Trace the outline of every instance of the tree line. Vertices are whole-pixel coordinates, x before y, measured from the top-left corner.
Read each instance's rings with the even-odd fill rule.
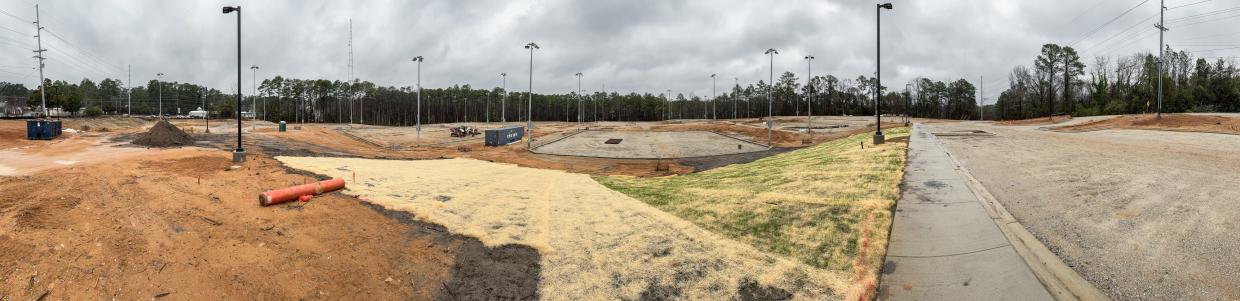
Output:
[[[1072,47],[1053,44],[1045,44],[1031,66],[1015,66],[1009,74],[1010,87],[1002,92],[994,108],[1002,119],[1021,119],[1063,114],[1078,116],[1151,113],[1159,110],[1157,101],[1159,78],[1163,83],[1162,112],[1240,112],[1240,76],[1234,63],[1221,58],[1211,61],[1204,58],[1196,58],[1189,52],[1165,48],[1163,69],[1159,72],[1158,55],[1150,53],[1139,53],[1113,58],[1106,56],[1096,56],[1088,73],[1078,54]]]
[[[783,72],[772,85],[764,81],[746,85],[736,84],[719,90],[716,98],[685,94],[596,92],[553,94],[535,93],[532,98],[533,115],[528,117],[531,98],[529,92],[456,85],[439,88],[424,88],[421,93],[421,123],[428,123],[521,121],[531,116],[535,121],[576,121],[579,114],[584,121],[654,121],[671,119],[758,118],[768,116],[768,111],[777,116],[832,115],[873,115],[875,78],[871,77],[839,78],[832,75],[815,76],[807,83],[792,72]],[[398,126],[414,125],[417,119],[417,90],[412,87],[379,86],[371,82],[288,78],[277,76],[258,83],[256,94],[244,97],[242,110],[255,112],[257,118],[270,121],[344,123],[358,123]],[[235,96],[210,88],[189,83],[150,81],[145,85],[126,90],[119,80],[105,79],[98,84],[86,78],[77,84],[51,79],[46,81],[48,107],[60,107],[69,112],[85,111],[106,114],[158,115],[160,94],[165,115],[186,114],[190,110],[201,107],[208,110],[213,118],[231,118],[235,116]],[[977,118],[975,87],[965,79],[947,82],[918,78],[899,91],[892,91],[883,86],[881,100],[884,114],[897,115],[907,112],[915,117],[963,119]],[[0,95],[24,96],[30,109],[40,105],[40,87],[28,89],[19,84],[0,83]]]

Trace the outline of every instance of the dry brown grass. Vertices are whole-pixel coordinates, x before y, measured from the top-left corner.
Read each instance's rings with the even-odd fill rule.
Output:
[[[892,207],[899,195],[899,184],[905,160],[906,143],[899,142],[861,149],[860,144],[871,141],[872,134],[861,134],[812,147],[755,161],[688,175],[658,178],[600,177],[596,179],[605,185],[688,220],[704,228],[747,243],[768,252],[791,257],[801,262],[830,272],[849,282],[838,285],[851,287],[851,294],[862,295],[869,293],[885,250]],[[888,130],[890,139],[909,136],[907,127]]]
[[[703,300],[747,299],[743,296],[772,299],[783,297],[806,300],[840,299],[853,275],[814,268],[796,260],[763,252],[748,244],[729,239],[601,185],[586,175],[465,159],[401,161],[347,158],[308,158],[278,157],[288,166],[320,174],[345,178],[349,186],[346,192],[391,209],[413,212],[416,218],[443,225],[451,232],[476,237],[490,247],[517,244],[534,247],[542,255],[540,295],[549,300],[676,299]],[[877,207],[885,207],[882,202],[866,201]],[[358,180],[351,181],[355,171]]]

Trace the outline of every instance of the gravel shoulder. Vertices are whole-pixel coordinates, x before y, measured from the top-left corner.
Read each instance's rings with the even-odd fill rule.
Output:
[[[1109,130],[1079,133],[1057,133],[1026,127],[1004,127],[975,123],[929,124],[931,131],[985,130],[997,134],[993,136],[967,136],[944,138],[944,145],[1027,228],[1078,273],[1116,300],[1228,300],[1240,298],[1240,291],[1235,282],[1240,275],[1240,242],[1235,235],[1240,229],[1240,208],[1235,206],[1235,200],[1240,199],[1240,181],[1233,176],[1240,173],[1240,136],[1234,135],[1136,130]]]

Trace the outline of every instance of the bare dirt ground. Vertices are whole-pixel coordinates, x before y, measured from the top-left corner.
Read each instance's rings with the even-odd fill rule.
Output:
[[[1029,125],[1044,125],[1057,124],[1067,122],[1073,119],[1073,117],[1069,115],[1056,115],[1049,118],[1045,117],[1034,118],[1019,120],[1008,120],[995,122],[999,125],[1012,125],[1016,126]]]
[[[1174,131],[1234,134],[1240,134],[1240,116],[1184,114],[1163,114],[1161,119],[1152,114],[1143,115],[1127,115],[1052,128],[1056,131],[1067,132],[1079,132],[1112,129],[1140,129]]]
[[[1077,133],[1064,133],[1040,130],[1034,127],[1005,127],[968,122],[931,125],[932,131],[958,131],[981,130],[992,132],[995,136],[970,136],[942,137],[946,146],[1008,209],[1027,228],[1078,273],[1116,300],[1232,300],[1240,298],[1236,280],[1240,277],[1240,242],[1235,235],[1240,232],[1240,211],[1233,200],[1240,199],[1236,176],[1240,171],[1240,136],[1235,135],[1139,130],[1101,130]]]
[[[290,167],[338,177],[358,177],[357,184],[345,192],[394,210],[411,212],[417,219],[445,226],[450,231],[481,239],[488,246],[530,246],[542,253],[540,296],[554,300],[644,299],[648,300],[685,299],[695,300],[758,299],[833,299],[846,289],[844,278],[851,274],[816,269],[783,257],[768,255],[745,243],[725,238],[603,186],[586,175],[466,159],[404,161],[340,158],[277,157]]]
[[[482,299],[493,298],[526,299],[538,297],[544,256],[539,249],[517,245],[490,246],[475,237],[457,234],[405,212],[389,210],[343,194],[327,194],[307,203],[259,208],[255,197],[260,191],[313,181],[315,176],[286,168],[271,158],[277,155],[403,159],[468,158],[595,175],[666,176],[754,160],[791,149],[783,148],[734,156],[699,157],[691,161],[599,159],[529,154],[520,143],[503,147],[483,147],[481,139],[445,145],[395,149],[344,134],[338,124],[289,124],[289,132],[279,133],[271,123],[242,124],[250,161],[231,171],[228,151],[235,142],[235,124],[211,121],[211,134],[204,134],[203,120],[172,120],[174,125],[189,132],[197,142],[192,146],[162,149],[129,144],[156,120],[117,118],[65,118],[66,128],[76,129],[48,142],[24,140],[25,121],[0,121],[0,215],[0,299],[66,299],[235,298],[240,292],[253,299]],[[825,288],[793,280],[800,268],[748,251],[730,250],[732,243],[705,243],[695,234],[683,231],[670,237],[692,238],[675,250],[728,253],[746,259],[733,262],[693,261],[748,277],[704,277],[695,284],[729,284],[681,290],[685,297],[738,294],[743,298],[778,298],[782,291],[770,288],[777,283],[789,291],[831,295]],[[621,284],[623,295],[651,291],[653,296],[679,296],[665,284],[695,274],[657,272],[647,281]],[[600,123],[594,126],[627,129],[680,130],[685,127],[740,128],[739,132],[766,132],[761,128],[690,121],[677,124]],[[537,126],[535,144],[575,132],[576,126],[568,122]],[[689,224],[651,208],[642,223],[650,225]],[[815,142],[871,129],[849,128],[829,133],[816,133]],[[633,238],[648,234],[632,231],[607,234]],[[697,270],[672,263],[666,270]],[[580,262],[611,265],[595,258]],[[810,270],[806,281],[817,279]],[[789,138],[789,145],[801,143]]]

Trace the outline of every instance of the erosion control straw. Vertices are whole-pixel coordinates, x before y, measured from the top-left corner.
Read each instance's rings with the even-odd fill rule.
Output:
[[[279,189],[271,190],[264,192],[259,195],[259,205],[266,206],[297,200],[304,196],[311,196],[339,190],[344,188],[345,184],[343,179],[337,178],[333,179]]]

